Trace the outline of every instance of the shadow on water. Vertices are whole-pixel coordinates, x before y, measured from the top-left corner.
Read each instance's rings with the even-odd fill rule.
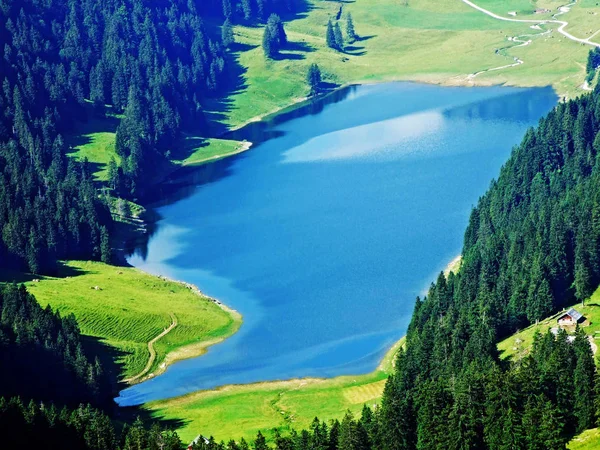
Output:
[[[443,115],[448,118],[462,118],[468,120],[480,119],[483,120],[510,120],[529,121],[538,117],[537,110],[539,103],[544,101],[549,97],[555,96],[552,86],[533,90],[528,96],[523,96],[519,91],[503,97],[503,101],[499,102],[494,99],[479,101],[443,110]]]

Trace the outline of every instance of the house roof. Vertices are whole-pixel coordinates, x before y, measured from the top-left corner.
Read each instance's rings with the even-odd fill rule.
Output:
[[[567,315],[571,317],[574,321],[578,322],[583,316],[582,314],[573,308],[571,308],[564,314],[559,317],[559,319]]]

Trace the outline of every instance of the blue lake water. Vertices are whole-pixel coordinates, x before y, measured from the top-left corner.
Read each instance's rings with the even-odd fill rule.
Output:
[[[174,364],[162,375],[123,391],[116,401],[121,405],[132,405],[222,385],[311,376],[324,377],[372,372],[389,346],[406,332],[415,300],[451,259],[459,254],[470,211],[527,130],[555,105],[558,99],[550,88],[453,88],[404,83],[352,87],[316,104],[240,131],[252,141],[264,141],[248,152],[198,169],[189,180],[180,199],[157,209],[162,218],[144,251],[132,255],[130,263],[146,271],[193,283],[205,292],[244,314],[244,322],[239,332],[203,356]]]

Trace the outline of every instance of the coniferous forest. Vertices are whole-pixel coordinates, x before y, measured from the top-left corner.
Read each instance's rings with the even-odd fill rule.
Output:
[[[311,428],[276,437],[274,447],[281,450],[527,449],[562,449],[575,434],[593,426],[600,420],[600,381],[586,335],[579,330],[571,344],[564,333],[537,335],[531,354],[518,361],[500,361],[496,346],[499,339],[576,301],[584,301],[600,283],[600,88],[590,94],[561,104],[528,133],[472,212],[464,240],[461,272],[437,278],[426,298],[417,299],[404,350],[398,357],[395,374],[388,379],[381,404],[376,408],[365,407],[360,417],[347,416],[341,421],[315,420]],[[110,113],[123,116],[116,133],[116,150],[122,161],[111,180],[116,194],[133,199],[142,194],[158,168],[169,163],[170,147],[185,130],[205,125],[204,103],[226,90],[230,79],[226,47],[232,44],[213,23],[267,22],[272,16],[272,29],[284,30],[276,19],[299,9],[301,0],[206,0],[198,1],[84,0],[0,1],[0,47],[3,52],[0,101],[0,267],[51,274],[60,258],[110,260],[111,214],[94,183],[88,163],[71,160],[65,137],[77,123]],[[22,436],[31,436],[29,444],[46,448],[119,449],[180,449],[178,435],[157,425],[116,426],[111,420],[112,386],[98,357],[84,342],[75,319],[39,306],[23,287],[11,285],[0,288],[0,368],[11,367],[0,375],[0,429],[7,449],[22,445]],[[260,433],[254,443],[199,441],[196,449],[272,449]]]
[[[7,0],[0,3],[0,47],[3,52],[0,103],[0,173],[0,264],[5,267],[26,269],[39,273],[52,271],[57,259],[110,259],[106,244],[112,226],[107,207],[96,197],[90,168],[67,159],[65,136],[76,123],[110,112],[125,115],[117,130],[116,149],[123,162],[114,173],[113,185],[117,195],[133,198],[142,192],[158,168],[167,164],[171,147],[182,131],[203,123],[203,102],[220,91],[228,81],[225,53],[218,30],[211,34],[202,19],[241,21],[263,21],[272,12],[293,12],[298,2],[294,0],[188,2],[96,1],[71,1],[63,0],[18,2]]]

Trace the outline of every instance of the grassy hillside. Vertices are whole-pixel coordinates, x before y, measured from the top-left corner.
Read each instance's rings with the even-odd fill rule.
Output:
[[[146,274],[136,269],[116,267],[94,262],[71,261],[64,264],[60,278],[45,277],[38,280],[26,279],[16,279],[24,282],[43,307],[48,304],[63,314],[75,313],[83,334],[99,338],[118,351],[118,361],[122,366],[122,377],[134,376],[143,370],[149,359],[148,342],[170,326],[174,314],[178,325],[154,344],[157,356],[150,370],[155,372],[164,362],[196,356],[203,353],[207,347],[233,334],[241,324],[241,317],[236,313],[225,311],[212,301],[195,293],[183,285]],[[2,277],[6,282],[12,280],[12,275],[4,273]]]
[[[502,341],[498,344],[498,348],[501,353],[501,358],[520,358],[527,355],[533,343],[533,339],[536,332],[544,333],[549,329],[557,327],[557,318],[563,313],[561,312],[536,324],[532,325]],[[600,287],[582,307],[581,304],[574,305],[577,311],[581,312],[587,320],[582,324],[582,328],[591,339],[596,346],[600,344]],[[597,351],[594,355],[598,356]],[[598,359],[596,363],[600,363]]]
[[[198,435],[213,436],[219,440],[237,439],[241,437],[253,440],[259,430],[270,437],[273,429],[286,430],[307,428],[315,416],[324,419],[341,419],[348,409],[358,415],[364,404],[373,405],[380,400],[387,377],[393,367],[393,362],[398,350],[404,343],[403,338],[390,349],[375,372],[366,375],[337,377],[332,379],[307,379],[228,386],[209,391],[201,391],[180,397],[149,403],[144,406],[157,418],[174,419],[183,421],[184,425],[176,431],[185,443]]]
[[[595,428],[593,429],[587,430],[576,437],[570,442],[567,446],[569,450],[596,450],[600,448],[600,428]]]

